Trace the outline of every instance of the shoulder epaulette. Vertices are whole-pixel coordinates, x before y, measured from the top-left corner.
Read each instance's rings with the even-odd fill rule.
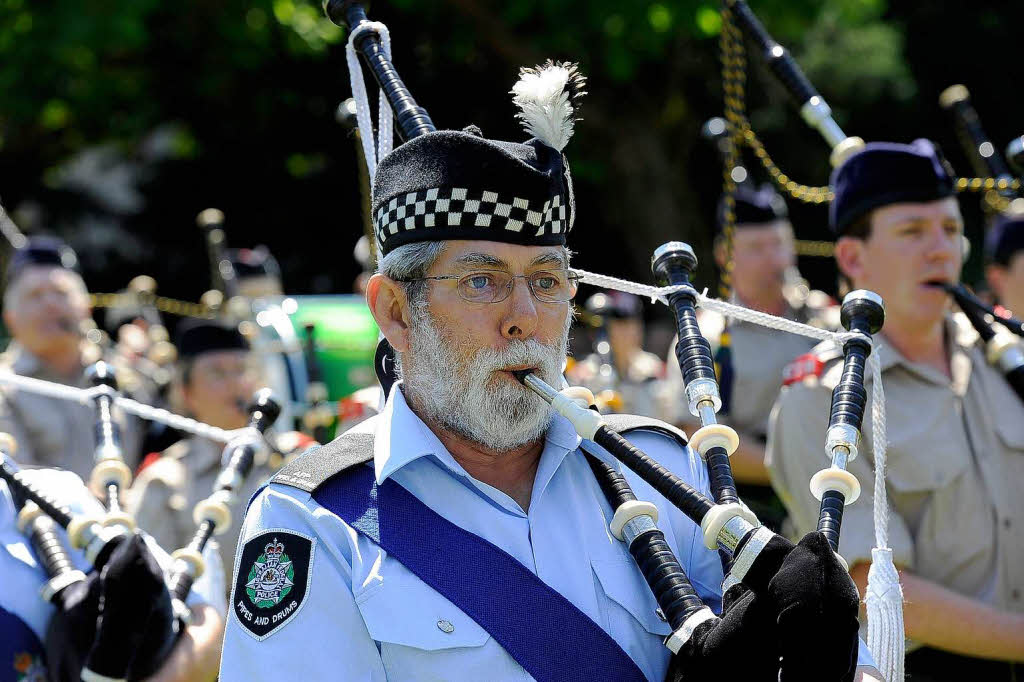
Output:
[[[650,417],[627,414],[609,414],[602,417],[611,429],[621,434],[636,430],[647,430],[661,433],[674,439],[685,447],[688,442],[688,437],[683,431],[667,423]]]
[[[788,386],[802,381],[807,378],[815,377],[820,378],[831,363],[836,360],[844,358],[842,348],[830,340],[824,340],[807,353],[799,356],[789,363],[783,370],[783,385]]]
[[[286,464],[271,478],[270,482],[289,486],[311,493],[319,486],[338,473],[373,460],[374,446],[374,433],[370,431],[348,431],[325,445],[311,448]]]

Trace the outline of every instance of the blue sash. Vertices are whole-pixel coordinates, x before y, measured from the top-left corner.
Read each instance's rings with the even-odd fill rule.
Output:
[[[43,648],[41,642],[29,626],[16,615],[0,607],[0,682],[17,682],[21,680],[46,679]]]
[[[637,665],[609,634],[566,599],[505,551],[441,517],[408,491],[390,479],[376,486],[373,467],[357,466],[330,478],[313,492],[313,499],[371,540],[479,624],[538,682],[644,682],[646,678]]]

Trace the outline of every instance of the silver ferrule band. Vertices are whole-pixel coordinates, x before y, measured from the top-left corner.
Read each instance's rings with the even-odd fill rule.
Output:
[[[834,147],[846,139],[846,135],[832,117],[832,111],[827,103],[820,96],[816,96],[807,101],[800,110],[802,118],[812,127],[818,130],[830,146]]]
[[[643,534],[657,529],[656,523],[650,515],[643,514],[634,517],[628,521],[623,525],[622,532],[627,547],[632,545],[634,540]]]
[[[741,582],[739,578],[737,578],[730,572],[723,581],[722,588],[722,593],[723,595],[730,589]]]
[[[734,553],[737,546],[742,538],[755,527],[745,519],[740,516],[735,516],[725,523],[718,535],[717,541],[720,546],[731,554]]]
[[[742,581],[758,556],[776,534],[769,529],[763,526],[757,529],[744,545],[741,551],[735,557],[729,576],[737,581]],[[723,591],[726,589],[723,583]]]
[[[215,490],[237,490],[243,482],[243,478],[239,471],[232,468],[226,468],[219,473],[215,482]]]
[[[697,627],[710,620],[718,620],[718,617],[706,606],[705,606],[686,619],[681,627],[667,637],[665,644],[670,650],[674,654],[678,653],[683,646],[689,641]]]
[[[709,379],[698,379],[687,384],[685,390],[688,402],[690,412],[696,417],[700,416],[700,404],[706,401],[711,403],[716,414],[721,408],[721,400],[717,382]]]
[[[845,448],[846,452],[842,453],[846,459],[841,468],[846,468],[845,461],[853,461],[859,453],[858,447],[861,434],[858,429],[848,424],[836,424],[828,428],[826,436],[826,455],[834,462],[837,448]]]
[[[107,544],[117,536],[127,533],[125,529],[121,526],[106,527],[102,526],[98,523],[91,523],[86,531],[88,538],[84,549],[84,553],[86,558],[90,564],[95,566],[98,555]]]
[[[61,591],[73,583],[85,580],[86,576],[82,571],[77,570],[66,571],[46,582],[40,589],[40,594],[44,601],[49,603],[57,593]]]

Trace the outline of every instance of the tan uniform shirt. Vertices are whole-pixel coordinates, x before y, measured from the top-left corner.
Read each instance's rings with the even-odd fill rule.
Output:
[[[793,359],[814,347],[816,340],[737,320],[730,320],[727,327],[730,335],[733,378],[731,389],[731,401],[725,423],[742,432],[763,437],[767,432],[769,416],[782,384],[783,370]],[[838,309],[827,295],[819,291],[812,291],[807,295],[792,301],[784,317],[821,328],[833,329],[839,326]],[[668,357],[667,390],[675,392],[676,396],[672,401],[676,411],[670,420],[676,423],[694,420],[685,401],[681,373],[673,344]],[[713,354],[717,353],[721,343],[721,337],[726,328],[726,319],[716,312],[701,309],[698,320],[701,331],[711,345]]]
[[[890,504],[889,541],[896,564],[969,597],[1006,610],[1024,611],[1024,497],[1019,490],[1024,480],[1024,406],[998,370],[987,364],[978,335],[961,315],[947,321],[952,380],[934,369],[907,361],[879,336],[876,346],[882,368],[887,410],[887,496]],[[812,475],[829,464],[823,451],[832,391],[842,373],[841,351],[826,342],[814,351],[825,367],[783,390],[773,411],[766,458],[773,483],[792,516],[799,536],[816,528],[819,504],[807,486]],[[874,453],[871,449],[870,399],[864,423],[860,456],[848,465],[862,485],[861,497],[844,511],[839,550],[851,566],[859,560],[870,561],[874,538],[872,514]]]
[[[197,531],[192,512],[196,504],[210,495],[221,468],[223,444],[198,436],[192,436],[169,447],[156,462],[144,468],[139,474],[129,493],[129,510],[136,516],[137,525],[155,538],[159,544],[169,552],[187,545]],[[270,467],[265,449],[258,453],[253,469],[237,494],[237,505],[231,509],[231,525],[225,533],[216,536],[224,566],[234,566],[234,556],[246,504],[254,493],[277,469]]]
[[[96,411],[93,405],[41,395],[0,383],[0,431],[10,433],[18,442],[15,458],[22,466],[38,466],[59,468],[71,471],[88,482],[94,463]],[[0,357],[0,372],[12,372],[19,375],[73,386],[77,388],[88,388],[81,373],[74,382],[48,371],[39,360],[16,343],[12,344]],[[140,460],[140,450],[144,433],[144,423],[114,407],[114,418],[120,426],[124,457],[130,467],[136,466]]]

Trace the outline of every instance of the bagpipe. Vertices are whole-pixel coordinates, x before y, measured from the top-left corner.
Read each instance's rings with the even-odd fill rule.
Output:
[[[143,679],[155,673],[164,662],[191,618],[185,602],[205,567],[203,553],[209,538],[231,526],[231,507],[238,503],[237,492],[251,471],[265,431],[280,414],[280,405],[268,388],[258,391],[249,407],[250,424],[224,447],[223,466],[210,496],[197,504],[192,515],[198,528],[191,542],[171,555],[173,562],[168,579],[131,518],[118,507],[119,494],[125,486],[116,425],[110,418],[110,392],[97,392],[97,462],[90,480],[94,492],[100,492],[107,513],[100,517],[76,514],[22,472],[11,457],[15,445],[9,437],[0,446],[0,478],[6,482],[18,506],[18,525],[31,543],[47,578],[40,595],[56,608],[47,628],[45,644],[51,679],[83,682]],[[77,570],[58,527],[65,530],[71,546],[81,550],[92,568],[87,575]],[[103,366],[90,371],[98,385],[112,386]]]
[[[1009,330],[1018,336],[1024,335],[1024,325],[1010,314],[986,304],[961,284],[935,283],[948,293],[978,333],[984,343],[988,362],[1001,371],[1013,390],[1024,400],[1024,350],[1019,339],[1005,331]],[[1006,183],[1012,181],[1013,175],[1007,162],[986,133],[978,113],[972,103],[968,89],[958,83],[940,93],[940,106],[950,112],[953,118],[957,135],[976,173],[991,176]],[[984,206],[993,212],[1005,210],[1011,201],[1019,196],[1019,191],[1009,188],[998,191],[986,191]],[[1002,328],[993,325],[997,322]]]
[[[705,679],[726,669],[737,680],[852,679],[857,659],[858,592],[836,552],[844,503],[855,500],[860,487],[844,465],[856,455],[865,402],[864,363],[883,316],[881,302],[870,292],[853,292],[844,304],[844,321],[852,332],[844,347],[844,379],[835,392],[827,440],[831,465],[815,478],[822,506],[820,528],[796,545],[762,527],[737,496],[728,457],[739,444],[734,430],[715,421],[721,403],[709,344],[697,327],[694,306],[697,294],[689,282],[697,261],[690,246],[673,241],[657,250],[652,266],[658,281],[674,289],[668,297],[679,327],[677,351],[691,413],[701,418],[702,427],[690,440],[690,446],[706,460],[714,499],[709,499],[612,430],[592,405],[594,397],[585,388],[554,389],[528,370],[515,373],[520,381],[571,422],[581,437],[605,449],[701,527],[706,549],[721,551],[729,566],[723,612],[718,616],[703,604],[657,525],[657,507],[637,499],[622,474],[585,448],[585,456],[614,512],[610,525],[613,535],[626,543],[673,631],[664,642],[673,655],[669,676],[673,680]],[[368,165],[372,174],[376,155],[361,69],[354,55],[360,55],[381,88],[381,138],[390,136],[392,111],[400,137],[406,140],[435,130],[431,120],[405,87],[386,52],[386,28],[367,19],[364,3],[348,0],[325,0],[325,12],[336,24],[349,29],[350,69]],[[376,371],[386,393],[394,380],[391,352],[384,340],[378,350]],[[818,99],[809,108],[823,128],[836,135]],[[391,139],[382,139],[381,149],[387,149]]]

